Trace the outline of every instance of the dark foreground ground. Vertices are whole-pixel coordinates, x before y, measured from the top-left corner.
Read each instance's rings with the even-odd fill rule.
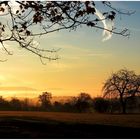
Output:
[[[120,138],[125,138],[129,139],[140,138],[140,128],[125,127],[119,126],[93,124],[77,123],[62,122],[53,120],[43,120],[33,119],[30,117],[0,117],[0,138],[8,138],[8,139],[12,138],[16,139],[17,138],[22,138],[26,139],[26,138],[30,139],[31,138],[36,139],[43,138],[47,139],[48,138],[57,138],[55,139],[63,138],[67,138],[65,139],[72,138],[78,138],[83,139],[90,138],[97,138],[95,139],[102,138],[108,138],[106,139],[113,138],[111,139]]]

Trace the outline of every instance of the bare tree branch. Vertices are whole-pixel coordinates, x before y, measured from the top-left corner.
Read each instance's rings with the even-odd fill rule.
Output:
[[[1,12],[0,16],[7,16],[8,18],[7,24],[2,21],[0,23],[0,41],[4,49],[7,53],[8,55],[12,55],[11,54],[4,45],[3,43],[8,41],[17,42],[20,46],[20,47],[25,49],[29,51],[38,56],[42,62],[42,59],[55,60],[60,59],[57,57],[49,57],[45,55],[42,54],[45,53],[56,53],[58,52],[57,48],[56,50],[43,49],[39,47],[34,46],[34,42],[35,38],[44,35],[48,35],[48,34],[62,30],[77,30],[75,29],[82,25],[87,26],[93,28],[95,28],[109,32],[112,34],[121,35],[119,36],[129,37],[130,33],[128,29],[127,28],[123,29],[119,32],[115,26],[111,29],[106,28],[100,24],[102,22],[108,20],[112,21],[115,19],[116,13],[121,14],[130,15],[134,13],[135,12],[122,12],[116,8],[113,7],[110,2],[100,2],[100,3],[105,5],[111,9],[111,11],[109,11],[102,13],[104,18],[98,18],[96,15],[96,6],[95,2],[91,1],[84,1],[86,2],[78,1],[16,1],[16,7],[12,7],[12,6],[9,1],[1,1],[0,4],[0,12]],[[40,30],[37,29],[40,28]]]

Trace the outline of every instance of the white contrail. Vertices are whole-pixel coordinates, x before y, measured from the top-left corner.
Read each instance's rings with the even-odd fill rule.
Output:
[[[113,25],[114,23],[113,22],[109,20],[110,21],[103,20],[102,21],[104,28],[105,29],[112,30]],[[104,30],[103,33],[103,40],[101,41],[105,41],[111,39],[112,35],[112,33],[106,30]],[[100,19],[105,19],[105,17],[100,11],[95,8],[96,12],[95,13],[99,18]]]

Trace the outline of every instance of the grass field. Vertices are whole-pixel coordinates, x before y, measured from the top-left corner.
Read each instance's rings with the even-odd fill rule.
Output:
[[[92,114],[84,113],[68,113],[46,112],[34,112],[14,111],[0,111],[0,138],[140,138],[139,134],[140,130],[140,115],[138,114],[132,115],[134,114],[130,114],[122,115],[120,114],[116,115],[104,114],[90,113]]]

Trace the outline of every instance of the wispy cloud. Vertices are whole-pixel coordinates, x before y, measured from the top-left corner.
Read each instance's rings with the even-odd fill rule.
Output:
[[[106,30],[104,30],[103,33],[103,40],[101,41],[105,41],[111,39],[112,35],[112,33],[108,31],[107,30],[112,30],[113,24],[115,24],[111,21],[107,21],[103,19],[105,19],[105,17],[100,11],[95,8],[96,9],[96,13],[95,13],[99,18],[100,20],[101,18],[104,28],[104,29],[108,29]]]
[[[112,56],[112,54],[110,53],[93,53],[89,52],[88,54],[88,52],[84,54],[78,54],[78,56],[66,56],[65,59],[76,60],[81,60],[82,58],[93,57],[100,57],[107,58]]]
[[[92,47],[81,47],[77,45],[78,46],[72,45],[64,44],[57,46],[57,47],[61,48],[62,48],[60,52],[61,53],[63,54],[60,54],[61,58],[65,61],[79,61],[83,60],[88,57],[100,57],[107,58],[112,56],[112,54],[110,53],[105,52],[101,51],[97,51],[95,50],[93,51]],[[64,63],[62,65],[61,61],[60,59],[60,65],[56,63],[52,65],[55,67],[60,68],[70,68],[75,64],[73,63],[70,64],[66,63],[68,64]],[[56,47],[55,45],[54,46]]]
[[[112,54],[108,53],[89,53],[85,55],[90,56],[92,57],[93,56],[99,56],[103,57],[112,56]]]
[[[30,87],[23,87],[21,86],[22,87],[18,86],[14,86],[16,87],[12,86],[7,86],[3,87],[5,86],[0,86],[0,91],[34,91],[38,90]]]
[[[53,90],[60,91],[65,89],[62,88],[47,88],[47,90]]]

